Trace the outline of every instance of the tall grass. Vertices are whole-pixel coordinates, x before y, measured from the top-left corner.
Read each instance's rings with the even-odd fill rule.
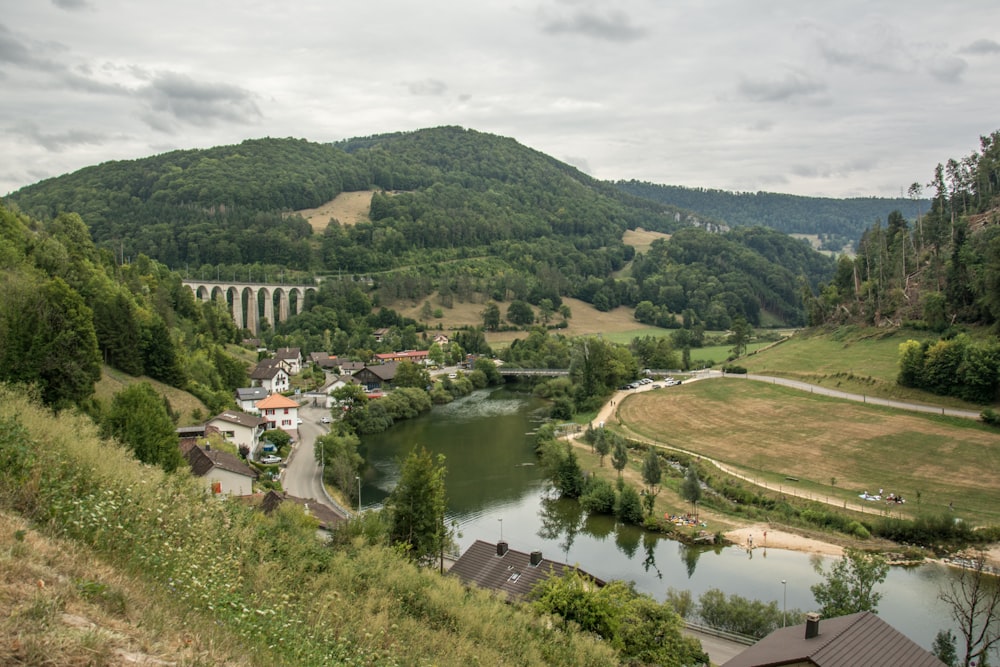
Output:
[[[334,550],[315,539],[315,522],[289,506],[269,518],[236,501],[219,501],[208,496],[187,474],[170,475],[135,462],[123,449],[99,439],[94,427],[84,417],[50,414],[27,399],[0,386],[0,502],[48,530],[94,549],[110,562],[164,590],[188,610],[187,626],[217,623],[242,638],[249,662],[262,665],[533,664],[615,664],[614,651],[583,635],[552,629],[545,620],[480,591],[466,591],[459,582],[413,566],[393,550],[354,543]]]

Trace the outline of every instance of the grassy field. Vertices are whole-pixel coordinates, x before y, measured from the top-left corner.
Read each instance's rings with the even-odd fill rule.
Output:
[[[771,488],[789,484],[811,489],[818,495],[857,503],[859,493],[893,492],[908,499],[903,506],[872,503],[873,510],[912,513],[920,509],[944,512],[953,502],[956,514],[976,523],[1000,525],[1000,480],[982,471],[1000,469],[1000,434],[978,422],[905,412],[817,396],[782,387],[738,379],[721,379],[687,383],[667,390],[636,394],[623,401],[618,414],[624,427],[647,438],[728,463],[758,477]]]
[[[899,345],[909,339],[917,340],[936,339],[936,335],[926,332],[873,329],[845,327],[832,332],[800,332],[783,342],[758,353],[749,355],[737,362],[751,373],[786,377],[844,391],[881,397],[978,411],[984,407],[955,399],[938,396],[897,385]]]
[[[360,221],[367,221],[373,193],[372,191],[343,192],[332,200],[316,208],[295,211],[308,221],[310,225],[316,233],[322,233],[328,225],[331,218],[335,219],[344,225],[353,225]]]

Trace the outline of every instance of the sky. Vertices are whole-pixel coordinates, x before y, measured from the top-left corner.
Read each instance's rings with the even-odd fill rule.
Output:
[[[141,158],[177,149],[206,148],[261,137],[294,137],[320,142],[452,124],[510,138],[604,180],[634,179],[668,185],[834,197],[899,196],[914,182],[927,185],[937,164],[978,151],[980,137],[1000,128],[1000,4],[994,0],[834,0],[822,3],[799,0],[537,0],[409,1],[279,0],[0,0],[0,194],[103,161]]]

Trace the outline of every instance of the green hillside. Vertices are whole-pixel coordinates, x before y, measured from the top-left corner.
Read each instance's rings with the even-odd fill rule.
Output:
[[[79,213],[97,245],[123,263],[142,254],[190,275],[285,275],[300,278],[326,274],[376,276],[379,301],[388,306],[401,299],[420,300],[436,293],[463,301],[526,301],[538,307],[545,298],[557,309],[564,297],[578,298],[605,312],[622,305],[634,308],[646,297],[633,279],[612,277],[634,258],[634,249],[622,241],[626,230],[670,232],[691,228],[719,229],[714,219],[634,196],[509,139],[452,126],[344,141],[332,146],[291,139],[262,139],[206,150],[177,151],[139,160],[106,163],[27,187],[9,197],[22,211],[45,222],[66,211]],[[737,316],[758,324],[762,310],[776,323],[799,324],[804,318],[798,294],[779,299],[744,272],[752,265],[768,274],[780,273],[784,252],[770,253],[771,243],[742,249],[761,256],[730,268],[735,280],[753,286],[733,299],[723,288],[695,295],[700,269],[685,278],[683,267],[674,269],[685,294],[670,299],[674,315],[688,309],[697,318],[723,324]],[[294,211],[318,206],[345,191],[375,190],[367,220],[350,225],[334,224],[317,233]],[[792,282],[802,277],[810,286],[830,277],[833,265],[818,260],[787,267]],[[656,297],[653,304],[662,309],[666,300]],[[733,236],[730,241],[743,245],[744,238]]]

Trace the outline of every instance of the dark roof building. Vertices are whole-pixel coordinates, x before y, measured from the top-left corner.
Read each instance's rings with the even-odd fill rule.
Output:
[[[806,623],[777,630],[725,663],[723,667],[936,667],[944,667],[944,663],[871,612],[860,612],[854,614],[822,620],[822,625],[818,614],[808,614]]]
[[[605,582],[572,566],[543,558],[540,551],[527,553],[509,549],[507,543],[502,541],[494,545],[477,539],[450,568],[449,574],[457,576],[467,585],[474,585],[501,593],[511,602],[524,600],[535,585],[542,580],[552,575],[561,576],[566,569],[576,570],[592,580],[598,586],[603,586]]]
[[[200,477],[205,475],[214,469],[224,470],[236,474],[255,479],[259,477],[259,473],[238,457],[227,452],[194,446],[187,450],[186,457],[193,474]]]
[[[287,501],[302,507],[306,513],[316,518],[321,529],[330,531],[348,520],[339,514],[331,508],[313,499],[305,499],[270,490],[263,497],[260,502],[261,509],[265,514],[269,514],[276,510],[283,502]]]

